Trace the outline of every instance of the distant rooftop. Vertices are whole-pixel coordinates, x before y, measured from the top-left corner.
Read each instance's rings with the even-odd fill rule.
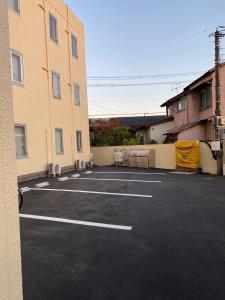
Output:
[[[152,116],[142,116],[126,117],[122,117],[102,119],[101,120],[105,121],[109,121],[116,120],[119,127],[120,126],[129,127],[135,129],[137,129],[145,127],[149,127],[157,124],[164,123],[173,120],[173,118],[169,118],[165,115],[156,115]],[[97,121],[97,119],[92,119],[89,121],[93,122]]]

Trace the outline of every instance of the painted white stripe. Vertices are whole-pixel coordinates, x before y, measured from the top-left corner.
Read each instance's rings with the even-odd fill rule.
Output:
[[[89,191],[79,190],[75,190],[57,189],[52,189],[36,188],[32,188],[29,190],[44,191],[61,192],[79,193],[92,194],[108,195],[119,196],[139,197],[144,198],[152,198],[152,195],[133,194],[115,193],[105,192]]]
[[[39,183],[35,185],[36,188],[40,188],[43,187],[51,185],[47,182],[41,182],[43,183]]]
[[[24,187],[20,188],[20,189],[22,193],[26,193],[26,192],[30,191],[30,188],[28,187]]]
[[[105,228],[114,229],[125,230],[130,231],[134,227],[130,226],[126,226],[110,224],[100,223],[83,221],[75,220],[60,218],[47,217],[43,216],[32,215],[20,214],[20,216],[21,218],[34,219],[48,221],[63,223],[81,225],[88,226]]]
[[[146,175],[167,175],[167,173],[152,173],[136,172],[93,172],[91,173],[98,174],[131,174]]]
[[[70,180],[86,180],[101,181],[112,181],[127,182],[134,182],[149,183],[162,183],[162,181],[156,181],[140,180],[136,180],[120,179],[113,179],[97,178],[70,178]]]
[[[71,175],[72,178],[76,178],[80,177],[80,174],[75,174]]]
[[[87,171],[85,172],[82,173],[88,175],[92,174],[92,171]]]
[[[61,182],[69,180],[69,177],[62,177],[57,179],[59,180],[57,181],[61,181]]]

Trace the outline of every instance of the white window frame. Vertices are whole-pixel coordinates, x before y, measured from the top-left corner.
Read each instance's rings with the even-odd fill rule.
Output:
[[[18,10],[13,9],[15,8],[10,7],[9,3],[8,5],[8,8],[15,13],[19,15],[20,15],[20,0],[16,0],[18,1]]]
[[[72,33],[71,36],[71,44],[72,52],[72,56],[77,59],[78,57],[78,41],[76,36]],[[74,54],[73,49],[73,40],[76,40],[76,54]]]
[[[74,105],[76,106],[80,106],[81,104],[81,100],[80,89],[80,85],[76,82],[75,81],[73,85],[74,95]],[[76,94],[76,88],[77,86],[78,90],[79,99],[77,99]]]
[[[178,112],[182,111],[186,109],[186,99],[184,98],[182,98],[178,100],[177,106]],[[183,107],[179,107],[179,105],[181,102],[182,100],[184,104],[184,106]]]
[[[53,71],[52,72],[52,92],[53,98],[58,99],[56,100],[61,100],[61,78],[60,73]],[[59,80],[59,96],[55,95],[54,84],[54,76],[56,76]]]
[[[20,127],[24,128],[24,132],[25,146],[25,154],[21,156],[18,156],[16,153],[16,158],[19,159],[24,159],[28,158],[28,153],[27,138],[27,126],[24,124],[15,124],[14,128],[16,129],[16,127]],[[16,138],[16,132],[15,134],[15,140]]]
[[[57,19],[54,15],[49,12],[49,30],[50,38],[54,43],[58,44],[58,24]],[[56,39],[53,38],[51,34],[51,20],[54,20],[56,25],[56,37],[55,37]]]
[[[23,63],[23,55],[18,52],[14,50],[11,50],[10,52],[11,68],[11,78],[12,82],[18,85],[22,85],[23,87],[24,83],[24,78]],[[20,59],[20,66],[21,78],[21,82],[20,82],[16,80],[14,80],[13,75],[13,70],[12,55],[18,56]]]
[[[76,147],[77,153],[82,153],[83,151],[83,142],[82,131],[81,130],[77,130],[76,133]],[[78,132],[80,135],[80,139],[81,143],[79,144],[81,144],[79,150],[78,147]]]
[[[55,145],[56,155],[64,155],[64,142],[63,133],[63,129],[61,128],[55,128]],[[61,132],[62,146],[62,151],[61,152],[57,152],[56,138],[56,134],[57,130],[59,132],[60,131]]]
[[[173,105],[169,105],[167,109],[167,115],[168,117],[173,116]]]

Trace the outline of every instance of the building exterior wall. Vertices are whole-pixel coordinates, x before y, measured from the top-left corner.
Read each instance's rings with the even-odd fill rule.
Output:
[[[166,136],[164,134],[169,130],[173,128],[174,128],[174,121],[168,121],[170,122],[165,122],[160,124],[156,124],[152,126],[144,128],[145,129],[137,129],[136,134],[137,135],[144,137],[145,144],[150,144],[153,140],[157,142],[158,144],[162,144],[165,140]]]
[[[144,144],[145,144],[149,143],[148,130],[148,128],[143,128],[145,129],[137,129],[136,132],[136,136],[139,136],[144,138]]]
[[[72,166],[77,159],[89,160],[90,149],[89,142],[88,113],[85,58],[84,39],[84,29],[82,24],[72,13],[62,0],[31,0],[33,1],[20,0],[20,15],[10,10],[9,11],[10,47],[23,55],[24,86],[21,86],[13,84],[13,91],[15,123],[25,125],[27,133],[27,157],[17,160],[17,174],[22,175],[39,172],[47,169],[47,165],[52,162],[58,163],[63,167]],[[52,71],[60,73],[61,85],[61,100],[53,99],[52,86]],[[64,153],[61,155],[56,155],[55,144],[55,128],[59,128],[63,130],[63,139]],[[58,39],[58,44],[50,39],[49,22],[49,12],[57,19]],[[74,96],[73,83],[76,82],[80,85],[80,90],[81,106],[74,106]],[[76,130],[82,131],[83,145],[83,150],[80,154],[76,150]],[[71,43],[71,33],[77,38],[78,48],[78,57],[77,59],[72,56]]]
[[[206,136],[206,128],[207,128],[205,124],[199,124],[192,127],[182,131],[179,133],[178,134],[178,140],[182,141],[183,140],[197,140],[202,141],[200,140],[205,140]]]
[[[174,128],[174,121],[169,121],[171,122],[167,122],[159,124],[154,125],[149,128],[148,137],[149,135],[149,140],[154,140],[159,144],[163,144],[164,140],[165,142],[166,136],[164,134],[169,130],[173,128]]]
[[[183,96],[186,101],[186,107],[183,111],[178,111],[178,100],[173,102],[172,105],[174,121],[174,127],[178,127],[184,125],[201,120],[209,119],[215,115],[216,100],[215,95],[215,74],[211,73],[206,77],[199,81],[191,87],[189,93]],[[214,136],[214,131],[212,127],[206,121],[204,124],[198,125],[188,129],[184,130],[178,134],[178,140],[189,139],[196,139],[196,136],[203,140],[212,140]],[[195,90],[201,84],[209,82],[211,80],[212,98],[212,106],[202,110],[200,108],[200,99],[199,92]],[[221,68],[221,105],[222,115],[225,115],[225,102],[223,96],[225,96],[225,65],[222,65]]]
[[[0,43],[1,47],[0,56],[0,112],[0,167],[1,170],[0,175],[0,300],[22,300],[22,280],[21,267],[20,244],[19,226],[18,205],[16,174],[15,143],[14,134],[13,104],[11,83],[10,76],[9,45],[8,19],[7,6],[7,1],[0,1]]]

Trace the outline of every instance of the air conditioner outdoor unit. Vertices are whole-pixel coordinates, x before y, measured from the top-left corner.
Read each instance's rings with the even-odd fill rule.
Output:
[[[76,161],[75,165],[76,169],[80,170],[84,170],[86,167],[85,161],[83,160],[76,160]]]
[[[58,164],[54,163],[50,163],[49,166],[49,174],[50,176],[54,176],[55,177],[57,175],[61,176],[61,166]]]

